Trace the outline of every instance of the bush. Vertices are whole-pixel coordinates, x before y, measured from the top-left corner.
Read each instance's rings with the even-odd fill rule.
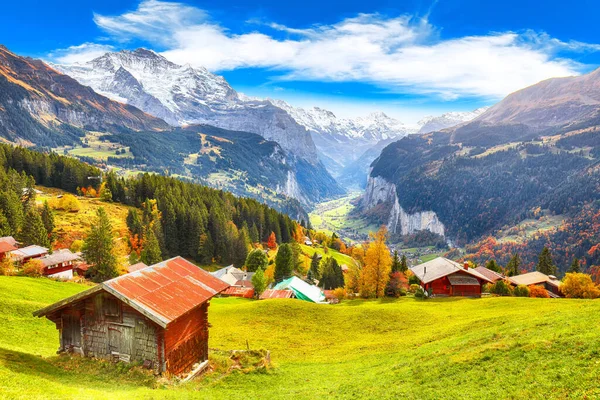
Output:
[[[427,297],[427,296],[423,288],[419,286],[416,290],[414,295],[416,299],[417,298],[422,299],[426,299]]]
[[[16,269],[13,262],[7,257],[0,262],[0,275],[5,276],[11,276],[16,274]]]
[[[346,299],[346,289],[342,287],[340,287],[333,290],[333,296],[337,298],[340,301],[344,299]]]
[[[420,281],[416,275],[412,274],[411,276],[410,274],[408,281],[409,285],[413,285],[414,284],[419,285],[420,283]]]
[[[529,297],[530,295],[530,291],[528,287],[524,285],[518,285],[514,290],[513,292],[514,296],[519,297]]]
[[[600,290],[593,282],[590,275],[582,273],[567,273],[560,288],[566,298],[591,298],[591,299],[600,297]]]
[[[420,288],[420,285],[416,284],[411,284],[409,287],[409,292],[412,293],[416,293],[417,289]]]
[[[548,298],[550,297],[545,288],[540,286],[533,285],[529,285],[529,296],[533,298]]]
[[[84,241],[79,239],[73,241],[70,247],[70,249],[73,253],[77,253],[81,251],[84,243]]]
[[[24,276],[33,277],[39,277],[43,275],[44,265],[42,261],[38,259],[32,259],[23,265],[22,273]]]
[[[52,207],[56,209],[71,212],[78,212],[81,208],[80,204],[78,200],[74,195],[70,194],[66,194],[56,201],[51,202]]]
[[[500,280],[489,286],[489,292],[496,295],[503,296],[511,296],[512,294],[512,290],[511,285],[507,282],[503,280]]]

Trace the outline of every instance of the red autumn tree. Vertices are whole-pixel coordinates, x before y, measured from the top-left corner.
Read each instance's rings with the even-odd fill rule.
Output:
[[[274,232],[271,232],[271,233],[268,239],[267,246],[271,249],[275,249],[277,248],[277,244],[276,237]]]

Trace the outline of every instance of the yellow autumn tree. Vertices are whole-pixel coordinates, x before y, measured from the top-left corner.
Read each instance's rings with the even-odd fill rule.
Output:
[[[362,297],[369,298],[375,297],[378,298],[384,296],[385,288],[388,282],[391,270],[392,258],[389,249],[386,244],[387,236],[387,228],[383,225],[378,232],[370,234],[371,240],[365,253],[364,262],[364,266],[361,272],[361,285],[360,292]]]

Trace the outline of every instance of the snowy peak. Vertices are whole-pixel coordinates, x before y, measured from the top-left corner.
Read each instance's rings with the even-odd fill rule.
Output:
[[[487,111],[490,107],[482,107],[472,111],[462,112],[451,112],[445,113],[439,116],[429,116],[422,119],[417,124],[421,126],[419,133],[427,133],[452,127],[475,119]]]

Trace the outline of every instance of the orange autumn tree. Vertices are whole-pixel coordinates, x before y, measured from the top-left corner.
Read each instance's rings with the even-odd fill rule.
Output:
[[[276,237],[274,232],[271,232],[267,242],[267,246],[272,250],[277,248],[277,244]]]
[[[382,226],[377,233],[371,233],[370,236],[372,240],[368,245],[364,259],[364,266],[361,273],[361,285],[360,292],[362,297],[369,298],[373,297],[378,298],[384,296],[386,286],[389,280],[389,275],[391,271],[392,259],[389,249],[386,244],[387,236],[388,231],[386,227]]]
[[[300,224],[294,223],[294,229],[292,234],[294,239],[297,243],[303,244],[305,235],[302,227]]]

